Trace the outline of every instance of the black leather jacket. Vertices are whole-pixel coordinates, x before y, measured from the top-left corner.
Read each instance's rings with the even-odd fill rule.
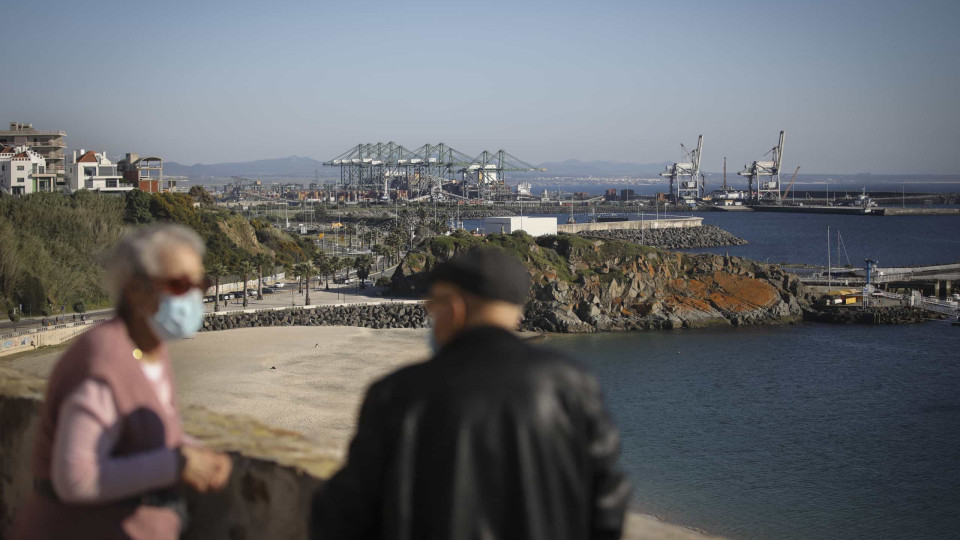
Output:
[[[313,502],[310,538],[445,539],[553,539],[619,538],[631,487],[617,466],[620,435],[608,416],[597,380],[578,365],[553,351],[529,345],[505,330],[481,327],[464,333],[427,362],[406,367],[373,384],[366,395],[345,466],[318,491]]]

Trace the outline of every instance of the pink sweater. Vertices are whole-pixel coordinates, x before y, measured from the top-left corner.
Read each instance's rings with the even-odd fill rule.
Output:
[[[163,448],[126,456],[112,456],[113,451],[120,434],[121,426],[111,389],[99,380],[89,379],[79,385],[61,404],[54,436],[51,472],[51,482],[59,498],[68,503],[103,503],[119,500],[176,484],[178,478],[178,457],[175,449]],[[171,375],[160,363],[141,362],[141,367],[163,406],[170,412],[174,410]]]

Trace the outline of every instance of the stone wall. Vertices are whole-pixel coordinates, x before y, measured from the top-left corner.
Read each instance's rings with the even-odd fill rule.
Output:
[[[669,250],[739,245],[747,244],[746,241],[716,226],[707,225],[698,227],[661,229],[653,230],[623,229],[603,231],[589,231],[581,234],[586,237],[610,238],[628,241]]]
[[[202,331],[211,331],[241,328],[273,326],[354,326],[379,329],[386,328],[423,328],[427,326],[426,313],[422,303],[407,301],[376,304],[364,304],[319,306],[303,308],[284,308],[207,316]]]

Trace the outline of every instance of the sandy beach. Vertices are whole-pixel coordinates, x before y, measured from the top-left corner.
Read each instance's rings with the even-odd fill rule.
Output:
[[[355,327],[270,327],[199,333],[195,338],[172,343],[170,347],[181,405],[198,405],[223,414],[248,416],[270,426],[299,432],[314,441],[323,452],[341,456],[351,437],[361,399],[366,388],[371,382],[399,366],[424,360],[427,356],[426,330],[402,329],[375,330]],[[64,348],[59,347],[3,361],[4,365],[46,377]]]

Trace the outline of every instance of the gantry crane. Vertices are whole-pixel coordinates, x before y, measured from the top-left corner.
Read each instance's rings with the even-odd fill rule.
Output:
[[[668,166],[664,172],[659,175],[670,179],[670,194],[674,202],[693,199],[701,199],[703,195],[703,178],[700,171],[703,138],[701,134],[698,138],[697,147],[693,150],[687,151],[685,146],[681,143],[682,156],[681,161]]]
[[[771,155],[772,161],[755,161],[750,165],[745,165],[744,170],[739,172],[739,175],[747,177],[750,196],[755,198],[756,202],[766,199],[778,202],[781,200],[780,183],[780,174],[784,142],[784,131],[780,131],[778,144],[763,156]],[[756,184],[756,190],[754,193],[754,184]]]

